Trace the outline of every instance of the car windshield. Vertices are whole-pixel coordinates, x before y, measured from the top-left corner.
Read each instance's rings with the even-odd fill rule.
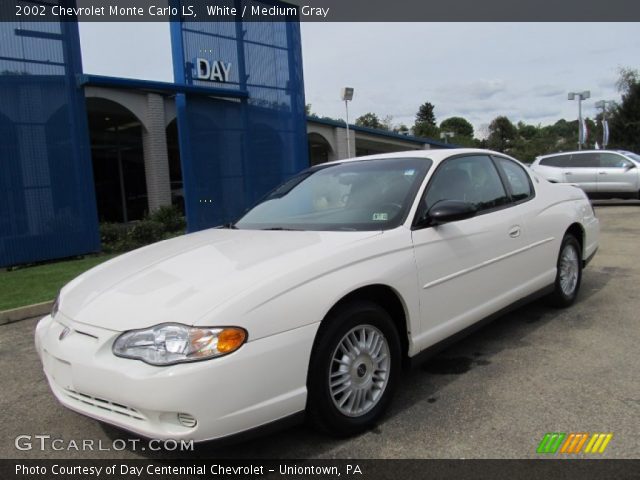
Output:
[[[365,231],[384,230],[397,227],[405,220],[414,198],[432,162],[424,158],[388,158],[382,159],[355,161],[317,166],[298,174],[271,192],[257,205],[250,210],[233,226],[242,229],[285,230]]]

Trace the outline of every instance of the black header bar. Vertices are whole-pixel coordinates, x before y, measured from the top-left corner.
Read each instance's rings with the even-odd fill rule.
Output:
[[[527,1],[501,0],[457,0],[453,3],[446,1],[400,0],[292,0],[288,2],[271,2],[220,0],[1,0],[0,5],[0,21],[9,22],[58,21],[141,22],[164,22],[181,18],[190,21],[287,21],[296,20],[314,22],[560,22],[640,22],[640,2],[625,0],[531,0]]]

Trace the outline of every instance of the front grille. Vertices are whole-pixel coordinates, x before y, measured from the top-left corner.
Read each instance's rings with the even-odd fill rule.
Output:
[[[78,402],[100,409],[141,421],[146,421],[147,419],[137,410],[131,407],[99,398],[80,393],[69,389],[65,389],[65,392],[68,397]]]

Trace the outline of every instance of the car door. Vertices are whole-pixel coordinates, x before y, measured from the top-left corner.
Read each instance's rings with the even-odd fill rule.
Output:
[[[412,232],[412,238],[418,275],[422,333],[416,339],[417,347],[423,348],[445,338],[482,318],[511,303],[511,293],[527,274],[519,267],[516,252],[524,245],[519,212],[514,208],[493,162],[489,155],[476,155],[449,158],[441,163],[431,178],[420,202]],[[418,219],[423,218],[430,208],[442,200],[457,200],[472,203],[479,209],[475,217],[435,226],[419,227]]]
[[[557,255],[554,232],[554,224],[549,222],[549,216],[543,214],[549,206],[544,200],[536,196],[535,183],[524,167],[512,159],[498,156],[493,156],[502,175],[513,202],[521,219],[522,238],[523,242],[522,249],[517,259],[518,264],[513,266],[526,274],[521,279],[521,288],[518,294],[521,298],[534,293],[548,285],[550,274],[554,279]]]
[[[565,177],[567,182],[576,184],[587,193],[593,193],[597,192],[597,173],[599,165],[599,154],[594,152],[579,152],[572,154],[569,166],[564,168]]]
[[[599,165],[597,179],[597,191],[600,193],[637,193],[640,189],[638,184],[639,180],[638,170],[634,163],[620,154],[612,152],[602,152],[598,154],[599,156]]]

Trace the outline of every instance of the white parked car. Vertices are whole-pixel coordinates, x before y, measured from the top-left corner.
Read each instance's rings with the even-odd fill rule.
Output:
[[[532,163],[531,168],[552,183],[571,183],[583,189],[592,198],[640,198],[640,156],[634,153],[626,151],[592,150],[571,151],[541,156]]]
[[[203,231],[151,245],[113,259],[81,275],[62,289],[51,315],[42,319],[36,329],[36,345],[51,389],[61,403],[78,412],[147,437],[204,440],[225,437],[304,412],[317,425],[338,435],[350,435],[370,427],[389,405],[403,364],[474,324],[523,301],[545,294],[559,307],[573,304],[580,286],[582,269],[598,248],[599,223],[583,191],[570,185],[552,185],[508,156],[484,150],[456,149],[406,152],[351,159],[312,167],[284,183],[233,225]]]

